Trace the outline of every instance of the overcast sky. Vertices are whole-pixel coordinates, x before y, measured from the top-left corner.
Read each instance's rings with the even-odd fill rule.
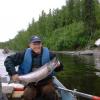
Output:
[[[0,42],[8,41],[10,39],[14,38],[18,32],[19,31],[23,29],[27,29],[27,28],[29,24],[30,23],[31,23],[33,17],[36,21],[38,19],[39,15],[40,15],[42,10],[44,10],[47,14],[49,10],[50,9],[57,8],[61,8],[62,5],[65,5],[65,1],[67,0],[0,0]]]

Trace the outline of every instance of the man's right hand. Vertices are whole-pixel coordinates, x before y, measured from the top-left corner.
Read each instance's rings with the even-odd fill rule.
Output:
[[[19,76],[20,75],[16,74],[12,76],[11,79],[16,82],[17,81],[19,81]]]

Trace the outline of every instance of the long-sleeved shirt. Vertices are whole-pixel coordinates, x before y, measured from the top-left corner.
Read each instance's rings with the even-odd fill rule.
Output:
[[[15,74],[17,74],[17,70],[16,72],[15,67],[20,65],[23,61],[25,53],[25,51],[23,52],[19,52],[14,54],[7,57],[4,63],[4,64],[9,75],[11,76]],[[39,68],[41,66],[42,66],[41,60],[42,62],[41,58],[42,60],[42,51],[41,54],[37,54],[34,52],[32,52],[32,70],[35,65],[35,68]],[[62,70],[63,68],[63,66],[60,62],[60,66],[55,69],[56,72]],[[50,52],[49,51],[50,56],[50,60],[52,60],[56,55],[54,53]]]

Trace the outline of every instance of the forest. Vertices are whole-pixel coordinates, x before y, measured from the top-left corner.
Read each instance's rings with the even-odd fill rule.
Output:
[[[94,43],[99,37],[100,39],[100,2],[97,0],[67,0],[65,5],[62,6],[61,9],[54,9],[52,10],[50,9],[48,14],[43,11],[42,11],[40,16],[39,17],[38,21],[35,21],[34,18],[33,18],[31,23],[28,25],[27,30],[20,30],[14,39],[10,39],[9,41],[3,42],[0,43],[0,48],[8,48],[12,50],[22,50],[28,47],[29,40],[32,35],[36,35],[40,36],[43,42],[43,45],[47,47],[52,50],[60,51],[67,50],[77,50],[84,49],[88,48],[89,49],[94,47]]]

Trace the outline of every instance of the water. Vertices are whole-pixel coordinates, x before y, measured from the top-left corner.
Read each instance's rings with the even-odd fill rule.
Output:
[[[0,53],[0,76],[2,76],[2,77],[8,74],[6,71],[5,67],[4,66],[4,61],[8,55],[9,54],[3,54],[2,52],[3,50],[1,48]]]
[[[64,66],[64,71],[59,73],[58,76],[58,77],[63,84],[68,88],[73,90],[74,89],[78,89],[76,90],[81,92],[90,94],[100,96],[100,55],[90,56],[74,56],[62,55],[58,55],[60,60],[61,60]],[[88,100],[84,98],[80,98],[82,99],[78,99],[81,100]]]
[[[72,89],[76,89],[81,92],[90,94],[100,96],[100,55],[96,54],[98,55],[92,56],[76,56],[62,55],[58,55],[58,56],[60,60],[63,64],[64,65],[64,69],[63,71],[58,73],[57,75],[60,81],[68,88],[74,90]],[[0,50],[0,75],[3,76],[7,75],[7,73],[4,66],[4,62],[5,58],[9,55],[8,54],[4,54],[3,55],[2,50]],[[79,98],[78,96],[79,100],[88,100],[84,98]]]

